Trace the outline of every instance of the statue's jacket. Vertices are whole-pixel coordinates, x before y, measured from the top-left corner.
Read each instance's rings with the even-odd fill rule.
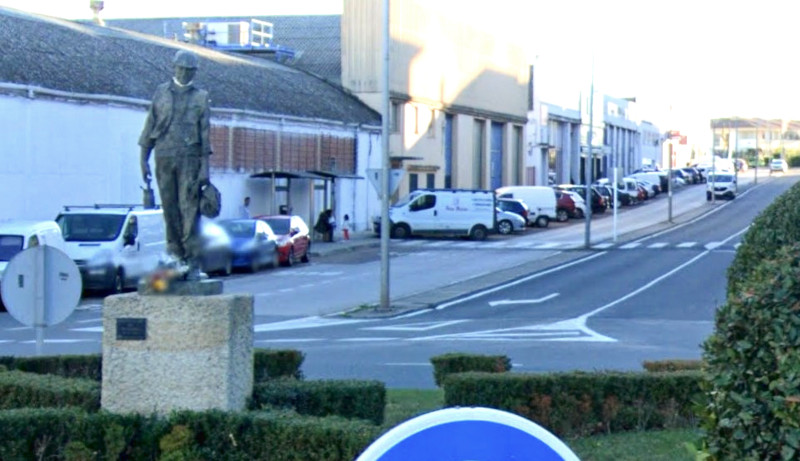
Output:
[[[195,87],[191,83],[183,87],[176,85],[172,80],[158,86],[154,95],[139,142],[140,147],[155,148],[156,158],[181,155],[208,155],[212,153],[209,136],[210,128],[210,116],[208,92]]]

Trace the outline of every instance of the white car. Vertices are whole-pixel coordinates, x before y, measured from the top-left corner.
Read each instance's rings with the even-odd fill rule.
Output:
[[[788,170],[788,165],[786,161],[782,159],[773,159],[770,164],[770,173],[777,172],[786,173]]]

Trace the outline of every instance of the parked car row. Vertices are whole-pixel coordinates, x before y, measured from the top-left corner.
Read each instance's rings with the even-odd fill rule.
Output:
[[[24,222],[18,221],[0,223],[0,276],[11,258],[24,249],[39,244],[45,244],[59,248],[75,261],[81,275],[84,290],[118,293],[137,286],[139,279],[167,260],[163,211],[159,209],[145,209],[136,205],[93,205],[89,206],[66,206],[53,221]],[[300,216],[279,215],[275,216],[260,216],[253,219],[203,220],[201,231],[202,250],[201,269],[209,275],[228,275],[238,268],[253,272],[265,267],[290,266],[297,262],[309,262],[311,243],[309,228]]]

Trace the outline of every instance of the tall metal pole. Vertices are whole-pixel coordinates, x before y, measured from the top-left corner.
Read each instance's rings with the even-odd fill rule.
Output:
[[[591,229],[592,204],[591,183],[594,175],[593,168],[593,148],[592,144],[593,124],[593,109],[594,87],[594,57],[592,59],[591,82],[589,100],[589,129],[587,137],[588,150],[587,151],[587,175],[585,179],[586,183],[586,197],[585,226],[585,248],[591,248],[591,239],[590,235]]]
[[[758,143],[759,129],[759,123],[756,119],[756,131],[755,154],[755,161],[754,180],[754,184],[757,184],[758,177],[759,157],[759,147]]]
[[[389,259],[389,246],[390,228],[389,211],[390,189],[389,172],[390,168],[389,135],[390,104],[389,97],[389,49],[390,43],[389,20],[389,0],[383,0],[383,48],[382,101],[383,108],[382,115],[382,143],[381,196],[381,279],[380,310],[390,310]]]
[[[670,132],[669,146],[668,153],[669,157],[668,161],[669,165],[668,170],[668,183],[667,187],[668,191],[668,222],[671,223],[673,222],[673,176],[673,142],[672,137]]]

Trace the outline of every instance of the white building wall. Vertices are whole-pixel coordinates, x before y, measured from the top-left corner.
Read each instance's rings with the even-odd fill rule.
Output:
[[[145,120],[147,102],[125,104],[108,101],[88,102],[74,99],[31,98],[3,93],[0,97],[0,182],[0,220],[30,219],[39,220],[54,219],[64,205],[120,204],[141,204],[142,197],[138,139]],[[380,167],[380,136],[366,130],[357,130],[357,174],[365,179],[337,179],[335,193],[338,204],[337,215],[339,219],[346,213],[351,216],[351,229],[362,230],[368,228],[370,215],[380,213],[377,196],[366,178],[366,167]],[[274,214],[271,183],[267,180],[249,178],[252,172],[212,169],[211,178],[222,194],[221,219],[235,217],[245,196],[251,196],[251,214]],[[311,226],[322,207],[322,197],[314,205],[311,181],[294,179],[292,183],[292,196],[288,198],[285,192],[278,194],[275,201],[279,206],[289,199],[294,213],[306,218]],[[287,123],[286,130],[353,136],[353,126],[326,130],[321,124]],[[260,127],[275,127],[279,123],[224,117],[215,117],[212,112],[212,124]],[[161,200],[154,182],[157,204]]]

